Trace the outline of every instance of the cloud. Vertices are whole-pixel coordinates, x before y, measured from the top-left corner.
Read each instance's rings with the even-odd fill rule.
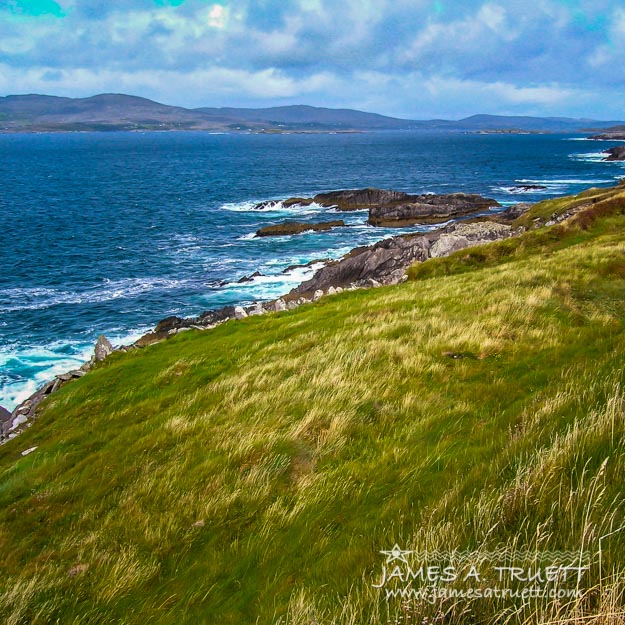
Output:
[[[345,106],[368,106],[374,110],[417,117],[432,110],[460,114],[482,111],[486,105],[496,110],[579,111],[582,106],[598,106],[593,94],[613,94],[613,117],[617,112],[617,94],[625,85],[625,75],[613,69],[625,63],[625,11],[618,0],[579,0],[574,3],[546,0],[528,9],[526,0],[229,0],[40,0],[0,0],[0,86],[5,93],[36,90],[70,95],[123,90],[181,104],[275,104],[292,100],[340,103]],[[26,12],[17,8],[28,5],[39,9]]]

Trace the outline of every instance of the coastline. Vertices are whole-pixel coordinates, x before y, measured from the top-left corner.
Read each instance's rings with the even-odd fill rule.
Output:
[[[132,342],[114,346],[104,334],[99,336],[90,359],[70,370],[56,375],[38,387],[35,392],[19,403],[9,412],[10,418],[0,422],[0,444],[14,438],[37,418],[37,408],[44,399],[71,381],[84,376],[91,368],[114,352],[126,352],[138,350],[191,330],[206,331],[230,320],[238,320],[252,316],[295,309],[299,306],[317,301],[323,297],[339,294],[344,290],[355,290],[398,284],[406,279],[405,272],[412,263],[432,257],[447,255],[459,249],[520,234],[504,223],[519,216],[519,205],[526,211],[531,204],[515,204],[496,213],[479,213],[446,221],[437,229],[387,237],[371,245],[353,248],[339,260],[315,260],[288,269],[315,267],[314,275],[300,283],[290,291],[273,300],[257,301],[250,305],[232,305],[205,311],[194,317],[169,316],[158,321],[153,329]],[[499,225],[494,230],[483,224]]]

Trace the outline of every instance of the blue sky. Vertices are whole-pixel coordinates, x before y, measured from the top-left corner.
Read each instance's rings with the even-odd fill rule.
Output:
[[[79,97],[105,92],[131,93],[182,106],[266,106],[301,103],[323,106],[356,108],[409,118],[458,118],[476,113],[550,115],[620,119],[625,118],[625,1],[615,0],[301,0],[0,0],[0,94],[39,93]]]

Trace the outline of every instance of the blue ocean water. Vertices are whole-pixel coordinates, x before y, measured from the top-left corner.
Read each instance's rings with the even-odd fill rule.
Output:
[[[388,132],[380,133],[304,135],[247,135],[195,133],[97,133],[0,135],[0,249],[3,253],[0,280],[0,404],[10,408],[55,374],[64,372],[88,359],[97,335],[103,332],[116,343],[129,342],[167,315],[194,315],[209,308],[277,297],[310,275],[312,269],[297,269],[282,273],[288,266],[339,256],[353,248],[400,232],[366,226],[366,210],[340,215],[353,227],[280,238],[252,238],[257,228],[287,219],[318,221],[336,217],[332,210],[314,206],[290,209],[252,210],[257,201],[309,195],[328,190],[372,186],[418,193],[475,192],[509,203],[532,201],[593,186],[607,186],[625,175],[623,163],[602,163],[600,151],[617,143],[598,143],[567,135],[489,135]],[[538,183],[547,189],[520,194],[512,186]],[[257,270],[265,275],[249,284],[233,284],[236,280]]]

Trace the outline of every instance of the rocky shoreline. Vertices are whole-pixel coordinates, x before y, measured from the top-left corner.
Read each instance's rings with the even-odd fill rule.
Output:
[[[79,368],[57,376],[20,404],[11,412],[0,407],[0,443],[12,439],[36,419],[38,406],[47,397],[72,380],[82,377],[94,366],[115,351],[125,352],[140,349],[190,330],[208,330],[229,320],[294,309],[301,305],[348,290],[396,284],[406,280],[406,271],[413,263],[444,256],[465,248],[515,236],[522,232],[524,228],[513,228],[512,221],[529,208],[530,204],[518,204],[496,214],[479,216],[470,221],[456,222],[430,232],[404,235],[385,239],[373,245],[354,249],[339,260],[327,261],[312,277],[278,299],[246,306],[228,306],[215,310],[206,311],[195,317],[186,318],[171,316],[161,320],[154,329],[132,344],[114,348],[105,336],[99,336],[92,358]],[[375,210],[386,219],[404,219],[406,215],[421,212],[424,220],[442,215],[467,216],[498,204],[493,200],[475,195],[461,194],[414,196],[399,192],[374,189],[333,192],[316,196],[308,203],[323,201],[340,210]],[[308,198],[293,198],[282,203],[306,205]]]

